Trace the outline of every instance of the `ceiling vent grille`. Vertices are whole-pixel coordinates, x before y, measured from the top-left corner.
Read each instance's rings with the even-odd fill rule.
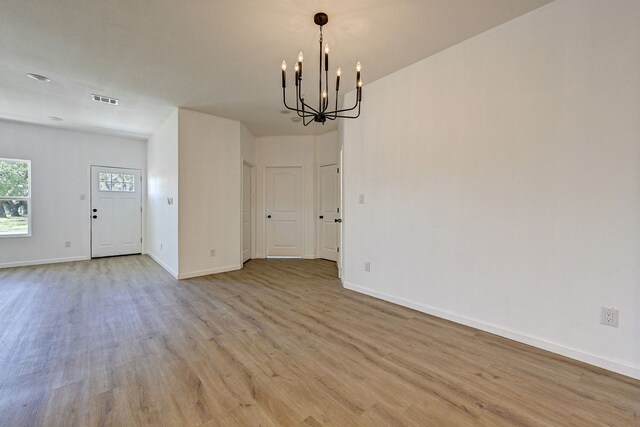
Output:
[[[93,101],[104,103],[112,105],[118,105],[119,102],[118,99],[108,97],[100,95],[94,94],[91,95]]]

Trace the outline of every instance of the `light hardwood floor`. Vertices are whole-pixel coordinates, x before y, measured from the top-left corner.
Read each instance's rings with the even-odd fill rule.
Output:
[[[145,255],[64,264],[0,270],[0,426],[199,425],[284,426],[491,425],[640,425],[640,382],[543,351],[342,289],[338,281],[334,263],[318,260],[253,260],[240,271],[177,282]]]

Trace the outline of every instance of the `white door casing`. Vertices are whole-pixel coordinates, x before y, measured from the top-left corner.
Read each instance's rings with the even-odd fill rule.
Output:
[[[335,164],[320,167],[320,196],[319,223],[320,257],[328,260],[337,261],[338,257],[339,235],[339,223],[335,221],[340,219],[340,215],[339,211],[340,203],[340,185],[339,170],[337,164]]]
[[[251,257],[251,245],[252,241],[251,236],[252,211],[251,196],[251,166],[243,162],[243,174],[242,215],[242,262],[248,261]]]
[[[120,255],[137,254],[142,253],[142,192],[141,171],[137,169],[114,168],[110,167],[91,166],[91,258]],[[99,180],[101,176],[105,178],[113,178],[113,181],[103,181],[102,186]],[[128,182],[118,182],[121,178]]]
[[[304,242],[303,229],[303,214],[304,210],[303,199],[303,167],[266,167],[265,174],[265,205],[266,253],[267,257],[302,257]]]

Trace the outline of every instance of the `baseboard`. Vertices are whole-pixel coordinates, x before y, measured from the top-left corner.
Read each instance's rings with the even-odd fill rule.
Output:
[[[25,261],[6,263],[0,264],[0,268],[7,268],[39,265],[50,264],[70,262],[79,261],[89,260],[91,258],[87,256],[81,256],[77,257],[70,257],[50,259],[37,260]]]
[[[178,274],[174,270],[169,267],[150,251],[148,250],[147,250],[143,252],[151,258],[164,269],[172,275],[173,277],[178,278]]]
[[[640,380],[640,366],[627,362],[603,357],[578,349],[550,341],[518,331],[453,313],[426,305],[376,291],[344,281],[343,282],[344,288],[351,290],[406,307],[431,315],[510,339],[561,355],[573,359],[605,369]]]
[[[220,267],[212,269],[202,270],[192,272],[182,273],[178,274],[177,279],[185,279],[214,274],[233,271],[241,269],[243,265],[232,265],[230,266]]]

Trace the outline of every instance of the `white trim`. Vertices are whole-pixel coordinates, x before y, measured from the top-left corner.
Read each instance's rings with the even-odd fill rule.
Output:
[[[179,279],[185,279],[202,276],[220,273],[234,271],[242,269],[242,265],[230,265],[232,266],[219,267],[211,269],[202,270],[185,273],[179,273],[177,277]]]
[[[24,261],[6,263],[0,264],[0,268],[7,268],[27,266],[32,266],[39,265],[60,263],[89,260],[91,257],[83,256],[76,257],[59,258],[38,260]]]
[[[142,253],[147,255],[152,259],[159,265],[168,272],[175,278],[178,278],[178,274],[172,269],[163,262],[160,259],[160,258],[155,255],[150,251],[146,250]]]
[[[393,296],[343,281],[344,288],[416,310],[421,312],[451,321],[529,345],[608,370],[640,380],[640,366],[628,362],[604,357],[558,343],[553,342],[518,331],[453,313],[409,300],[404,298]]]
[[[266,259],[303,259],[303,257],[301,256],[266,256]]]

